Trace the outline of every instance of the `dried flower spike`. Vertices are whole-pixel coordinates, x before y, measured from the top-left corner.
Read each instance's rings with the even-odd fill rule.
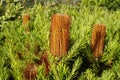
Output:
[[[67,54],[69,45],[69,35],[70,21],[70,17],[68,15],[64,14],[57,14],[59,13],[55,14],[52,16],[51,26],[50,31],[50,50],[51,54],[58,57],[62,57],[62,56]]]
[[[26,32],[29,32],[29,27],[30,15],[29,14],[25,14],[24,16],[23,14],[23,20],[22,25],[25,26],[26,30]]]
[[[97,58],[101,57],[101,56],[103,52],[105,40],[106,34],[106,26],[104,25],[98,24],[94,26],[93,29],[92,34],[91,45],[91,49],[93,54],[95,58]]]
[[[35,79],[35,78],[37,75],[37,69],[36,65],[32,63],[33,64],[28,64],[25,69],[24,72],[25,80],[31,80]]]

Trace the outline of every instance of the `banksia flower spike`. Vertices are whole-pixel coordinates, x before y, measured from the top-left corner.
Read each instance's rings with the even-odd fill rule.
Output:
[[[29,32],[29,27],[30,15],[29,14],[25,14],[24,16],[23,14],[23,18],[22,25],[26,27],[25,28],[26,32]]]
[[[26,35],[29,31],[29,27],[30,15],[28,14],[24,14],[22,18],[23,19],[22,22],[23,27],[24,26],[26,33]],[[27,43],[27,45],[25,45],[28,50],[30,49],[30,45]],[[25,41],[27,42],[27,40]]]
[[[104,25],[98,24],[93,27],[91,42],[91,49],[94,57],[96,58],[100,58],[103,52],[105,40],[106,34],[106,26]]]
[[[67,54],[69,45],[69,35],[70,21],[70,17],[68,15],[64,14],[57,14],[59,13],[55,14],[52,16],[51,26],[50,31],[50,50],[51,54],[58,57],[62,57],[62,56]]]
[[[37,68],[35,64],[33,62],[32,64],[28,64],[25,69],[24,72],[24,77],[25,79],[23,80],[34,80],[37,75]]]

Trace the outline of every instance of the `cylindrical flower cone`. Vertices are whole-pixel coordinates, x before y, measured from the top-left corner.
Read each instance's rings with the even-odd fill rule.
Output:
[[[67,54],[69,45],[69,35],[70,21],[70,17],[68,15],[64,14],[57,14],[59,13],[55,14],[52,16],[51,26],[50,31],[50,50],[51,54],[58,57],[62,57],[62,56]]]
[[[26,32],[29,32],[29,27],[30,15],[29,14],[25,14],[24,16],[23,14],[23,18],[22,25],[26,27],[25,28]]]
[[[102,55],[104,47],[105,40],[106,34],[106,27],[107,26],[98,24],[93,27],[91,42],[91,49],[94,57],[96,58],[100,58]]]

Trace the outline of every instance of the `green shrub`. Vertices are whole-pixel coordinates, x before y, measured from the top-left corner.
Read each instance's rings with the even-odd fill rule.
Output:
[[[89,6],[93,6],[94,5],[108,8],[109,10],[113,10],[120,9],[120,0],[82,0],[82,5]]]
[[[120,0],[103,0],[100,5],[100,6],[104,6],[108,8],[109,9],[114,9],[112,10],[120,9]]]
[[[4,13],[0,17],[0,71],[0,80],[23,80],[24,76],[23,70],[24,70],[27,63],[35,63],[37,67],[38,74],[37,75],[36,80],[120,80],[120,15],[120,10],[112,11],[110,11],[104,8],[96,7],[91,8],[83,6],[77,6],[77,8],[72,5],[64,5],[64,4],[57,6],[50,7],[50,5],[48,5],[44,6],[40,4],[38,5],[34,5],[33,8],[28,8],[23,10],[23,7],[19,4],[15,5],[12,3],[10,3],[10,7],[6,7],[6,9]],[[70,44],[69,48],[68,55],[59,59],[50,55],[49,51],[49,40],[50,28],[51,16],[56,13],[65,13],[69,15],[70,15],[71,19],[70,34]],[[100,60],[96,60],[91,56],[93,56],[90,50],[90,45],[91,35],[92,29],[94,24],[102,24],[106,25],[106,33],[105,46],[103,54]],[[50,66],[50,71],[48,75],[44,75],[44,69],[45,65],[38,66],[37,59],[38,61],[45,50],[48,54],[48,58]],[[25,29],[22,25],[22,17],[21,15],[29,12],[30,16],[30,27],[32,28],[28,34],[25,33]],[[36,45],[36,44],[40,45],[40,51],[38,55],[38,56],[34,54],[35,49],[34,45]],[[95,2],[89,3],[93,5],[99,5],[101,4],[96,2],[98,1]],[[18,53],[22,55],[22,58],[19,58],[19,57]],[[29,44],[30,45],[29,49],[25,46]],[[15,17],[15,20],[9,18]],[[18,19],[17,15],[20,16]]]

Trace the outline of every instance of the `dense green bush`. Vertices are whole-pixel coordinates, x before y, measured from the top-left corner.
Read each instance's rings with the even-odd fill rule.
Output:
[[[108,8],[109,9],[114,9],[112,10],[120,9],[120,0],[103,0],[100,5],[100,6],[104,6]]]
[[[94,5],[108,8],[109,10],[113,10],[120,9],[120,0],[82,0],[82,5],[89,6],[93,6]]]
[[[49,63],[50,65],[50,71],[48,75],[44,75],[44,69],[45,65],[44,64],[40,66],[36,65],[37,67],[38,74],[37,75],[36,80],[120,80],[120,10],[112,11],[107,10],[109,9],[99,7],[95,7],[93,8],[77,6],[69,5],[62,4],[62,5],[50,7],[50,5],[42,6],[44,5],[38,4],[40,5],[35,5],[31,8],[23,9],[23,8],[20,3],[16,5],[12,3],[10,3],[9,7],[7,7],[5,11],[0,18],[0,72],[0,80],[24,80],[24,75],[23,71],[25,68],[27,63],[33,63],[37,64],[36,60],[39,60],[41,55],[43,54],[43,51],[47,51]],[[70,34],[70,45],[68,53],[68,55],[59,59],[55,57],[51,56],[49,48],[49,40],[50,28],[51,16],[56,13],[65,13],[69,15],[70,15],[71,19]],[[90,50],[90,44],[92,28],[93,28],[94,24],[105,24],[106,26],[106,33],[105,46],[104,51],[102,56],[99,60],[95,60]],[[25,29],[22,24],[22,15],[27,13],[27,14],[30,14],[31,19],[30,20],[30,27],[33,27],[32,28],[28,34],[26,34]],[[33,46],[37,44],[40,45],[40,49],[39,56],[36,56],[34,53],[35,47]],[[29,49],[25,46],[28,44],[30,45],[30,49]],[[21,54],[22,58],[20,59],[17,53]],[[10,17],[14,17],[16,19],[9,19]]]

